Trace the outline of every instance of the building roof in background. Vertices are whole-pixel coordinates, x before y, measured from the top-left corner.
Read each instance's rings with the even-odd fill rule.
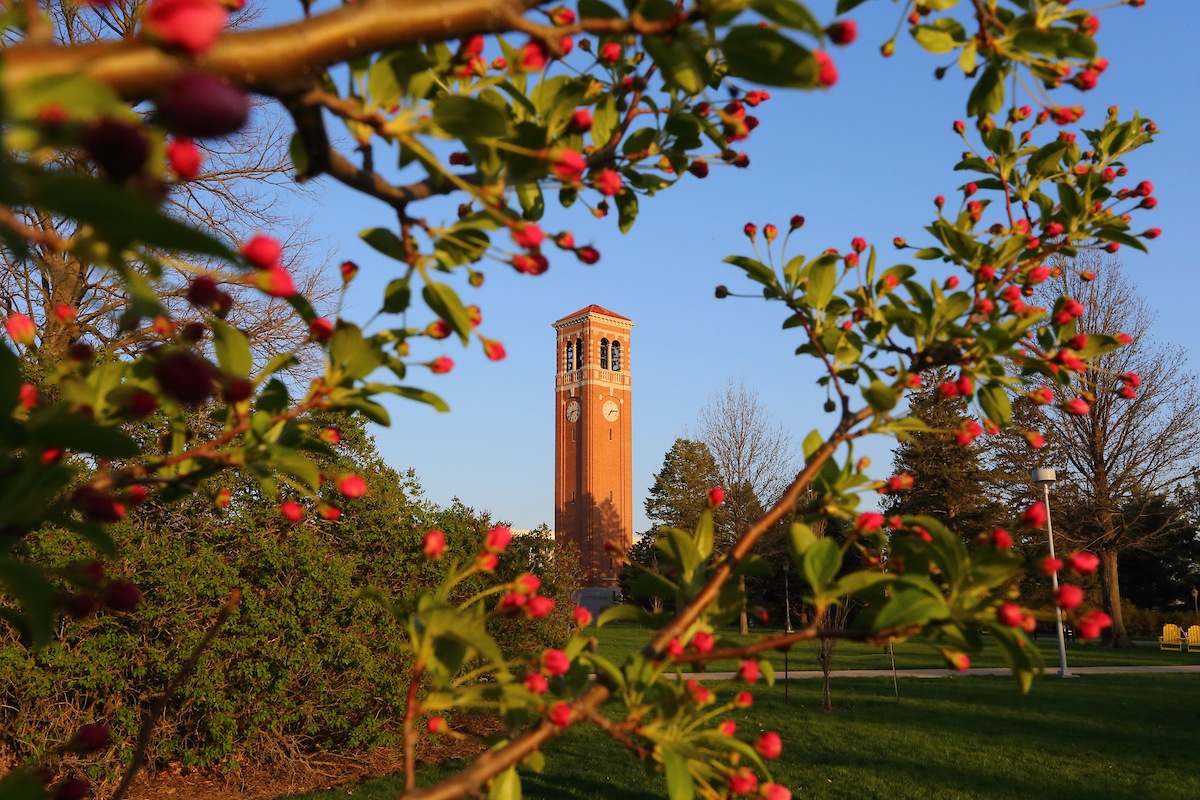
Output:
[[[626,317],[613,312],[597,305],[593,304],[586,307],[564,317],[556,321],[556,323],[578,316],[585,313],[595,313],[626,321],[632,321]]]

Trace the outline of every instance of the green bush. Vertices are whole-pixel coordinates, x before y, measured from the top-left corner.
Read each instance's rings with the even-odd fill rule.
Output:
[[[0,644],[0,763],[18,760],[61,744],[84,722],[105,721],[119,745],[89,767],[94,779],[111,778],[130,755],[142,718],[208,627],[234,587],[243,590],[243,600],[192,677],[174,698],[153,738],[148,763],[231,769],[253,762],[278,766],[296,754],[316,750],[355,750],[397,743],[405,693],[406,656],[402,655],[400,630],[386,610],[357,594],[370,586],[397,600],[439,580],[449,559],[472,557],[493,521],[456,501],[444,509],[424,500],[415,473],[400,474],[384,465],[367,439],[348,431],[343,464],[367,478],[370,494],[343,504],[343,517],[332,523],[311,512],[303,522],[291,525],[278,514],[278,499],[260,497],[252,483],[230,487],[234,499],[222,514],[201,498],[168,508],[143,507],[112,529],[120,556],[107,564],[108,574],[133,580],[145,596],[136,614],[103,613],[80,620],[63,617],[54,642],[42,652],[28,651],[10,630]],[[546,580],[542,592],[558,602],[556,613],[543,621],[498,621],[504,646],[532,651],[564,638],[576,568],[570,554],[555,555],[553,541],[516,539],[491,579],[479,576],[460,587],[466,593],[532,569]],[[45,564],[64,567],[91,556],[72,535],[50,529],[28,539],[29,554]],[[427,561],[420,549],[424,533],[435,526],[446,532],[447,552],[444,561]]]

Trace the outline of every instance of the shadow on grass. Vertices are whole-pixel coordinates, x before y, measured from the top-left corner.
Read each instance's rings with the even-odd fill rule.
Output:
[[[834,702],[851,710],[832,714],[818,711],[820,685],[816,682],[793,682],[786,704],[781,686],[756,688],[753,708],[733,714],[741,738],[753,742],[763,730],[776,730],[784,740],[784,754],[770,765],[773,778],[792,789],[797,800],[918,800],[1041,800],[1193,800],[1200,797],[1200,778],[1194,768],[1200,715],[1200,681],[1195,676],[1153,674],[1041,679],[1029,695],[1021,695],[1012,680],[1003,678],[900,679],[901,702],[893,700],[891,679],[843,679],[834,684]],[[574,729],[545,748],[546,766],[543,774],[521,773],[525,797],[555,800],[658,800],[665,797],[665,782],[598,729],[587,727]],[[379,779],[353,788],[354,800],[394,800],[403,785],[399,779]],[[447,764],[422,770],[418,782],[425,787],[452,775],[461,765]],[[346,798],[345,789],[311,796],[311,800]]]

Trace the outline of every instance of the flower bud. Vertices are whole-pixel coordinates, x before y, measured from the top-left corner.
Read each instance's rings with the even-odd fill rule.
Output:
[[[4,325],[6,331],[16,344],[34,345],[36,329],[32,320],[24,314],[16,313],[6,318]]]
[[[163,47],[181,50],[191,55],[198,55],[212,48],[225,28],[228,14],[227,9],[217,0],[152,0],[142,11],[142,32],[144,37]]]
[[[183,179],[188,180],[195,178],[200,172],[203,160],[200,151],[190,139],[182,138],[174,138],[167,145],[166,153],[169,166]]]
[[[245,91],[229,84],[210,74],[199,72],[185,72],[177,77],[160,96],[157,106],[158,111],[167,127],[177,136],[192,138],[210,138],[224,136],[237,131],[245,125],[249,112],[249,102]]]
[[[422,549],[425,557],[432,560],[436,560],[440,558],[445,548],[445,537],[444,532],[438,529],[434,529],[427,532],[423,539]]]
[[[83,144],[93,162],[99,166],[111,180],[122,183],[142,170],[149,156],[149,146],[138,125],[104,119],[92,124],[83,134]]]

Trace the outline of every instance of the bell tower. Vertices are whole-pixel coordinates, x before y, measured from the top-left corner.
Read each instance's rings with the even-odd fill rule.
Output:
[[[605,549],[605,542],[614,541],[625,551],[632,543],[631,407],[630,342],[631,320],[593,304],[555,322],[556,342],[555,443],[555,528],[557,541],[572,541],[579,550],[584,588],[577,602],[594,610],[620,600],[615,593],[622,562]]]

